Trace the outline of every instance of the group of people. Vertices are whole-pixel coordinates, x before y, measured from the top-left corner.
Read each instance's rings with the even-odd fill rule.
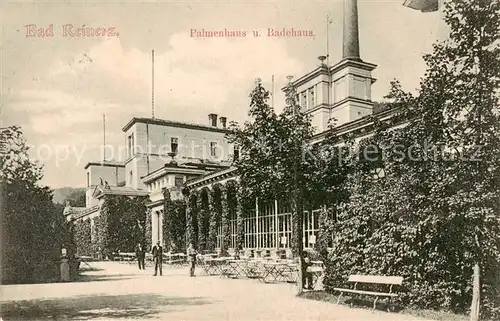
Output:
[[[302,283],[305,289],[313,289],[313,278],[312,274],[306,269],[311,266],[311,262],[308,256],[306,254],[302,259]],[[155,268],[154,271],[154,276],[162,275],[163,248],[159,240],[156,245],[152,249],[152,254]],[[192,244],[190,244],[187,250],[187,256],[190,266],[190,277],[195,277],[195,271],[197,251],[194,248]],[[139,267],[140,270],[145,270],[145,250],[140,242],[136,248],[136,255]],[[238,249],[235,254],[235,257],[239,258],[240,249]]]
[[[154,272],[154,276],[157,276],[159,271],[159,275],[162,276],[163,251],[163,246],[162,248],[161,244],[159,240],[156,245],[153,246],[151,253],[153,257],[154,266],[155,266]],[[187,250],[187,254],[188,260],[190,264],[190,276],[193,277],[195,272],[196,258],[197,253],[192,244],[190,244]],[[136,256],[140,270],[145,270],[145,254],[146,252],[144,247],[139,243],[136,248]]]

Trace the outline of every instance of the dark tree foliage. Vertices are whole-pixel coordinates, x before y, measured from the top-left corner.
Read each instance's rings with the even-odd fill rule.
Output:
[[[251,198],[259,197],[259,201],[271,201],[277,199],[292,206],[292,224],[295,237],[292,241],[295,255],[299,255],[302,248],[301,228],[304,198],[306,196],[307,176],[312,163],[303,156],[306,142],[311,139],[314,129],[310,122],[310,117],[301,110],[296,100],[295,88],[290,84],[286,86],[286,105],[282,113],[278,115],[268,103],[270,93],[259,82],[249,96],[251,97],[249,112],[253,120],[245,122],[241,128],[236,122],[231,124],[230,129],[229,140],[241,147],[240,157],[235,163],[239,173],[241,187],[247,192],[246,197]]]
[[[20,128],[15,126],[0,129],[0,151],[1,213],[1,269],[2,283],[22,283],[54,281],[58,278],[62,243],[66,240],[65,230],[68,228],[60,208],[56,208],[52,201],[52,191],[47,187],[39,186],[39,180],[43,177],[41,165],[31,159],[28,154],[28,148]]]
[[[345,185],[348,197],[329,232],[333,229],[333,250],[326,258],[328,267],[325,286],[329,290],[338,285],[343,286],[348,275],[353,273],[399,275],[405,278],[404,288],[399,299],[406,305],[466,312],[470,306],[472,292],[471,279],[474,264],[479,264],[481,271],[481,319],[496,320],[500,318],[500,185],[500,121],[499,117],[500,49],[498,38],[500,22],[500,3],[496,1],[446,1],[446,20],[451,28],[450,40],[435,45],[433,52],[424,57],[428,67],[417,96],[404,92],[398,82],[394,82],[389,97],[394,100],[393,106],[400,109],[410,121],[405,128],[388,130],[385,124],[377,123],[374,136],[361,141],[358,155],[366,156],[366,148],[377,148],[382,157],[357,157],[352,159],[351,170]]]

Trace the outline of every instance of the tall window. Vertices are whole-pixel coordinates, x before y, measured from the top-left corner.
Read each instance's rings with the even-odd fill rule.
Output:
[[[315,105],[315,92],[314,87],[313,87],[309,89],[309,108],[313,108]]]
[[[134,135],[135,134],[131,134],[131,135],[127,137],[127,155],[129,158],[133,156],[135,154]]]
[[[135,149],[134,134],[132,134],[131,137],[131,141],[132,155],[135,155],[136,152]]]
[[[130,158],[131,156],[131,137],[129,136],[127,136],[127,158]]]
[[[217,142],[210,142],[210,153],[211,157],[216,157],[217,155]]]
[[[311,211],[304,211],[303,232],[303,244],[305,248],[314,248],[315,244],[316,244],[319,231],[319,216],[322,210],[319,209]]]
[[[178,152],[178,138],[176,138],[172,137],[171,140],[171,152],[175,153],[176,155]]]
[[[307,107],[307,93],[305,92],[303,92],[301,96],[300,103],[301,105],[301,107],[304,111]]]
[[[129,171],[129,185],[132,185],[133,177],[133,172],[131,171]]]
[[[91,173],[87,172],[87,187],[91,186],[90,185],[90,174]]]

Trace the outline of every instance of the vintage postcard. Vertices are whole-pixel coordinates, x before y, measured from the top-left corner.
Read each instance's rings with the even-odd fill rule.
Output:
[[[492,0],[345,0],[320,1],[256,0],[218,1],[128,0],[48,1],[8,0],[1,2],[1,137],[0,141],[1,253],[0,320],[17,320],[498,320],[500,308],[500,159],[500,63],[500,3]]]

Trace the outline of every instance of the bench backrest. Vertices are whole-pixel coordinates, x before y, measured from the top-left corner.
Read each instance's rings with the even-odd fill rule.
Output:
[[[402,285],[403,277],[395,276],[388,276],[368,275],[350,275],[348,281],[353,282],[366,283],[379,284]]]

